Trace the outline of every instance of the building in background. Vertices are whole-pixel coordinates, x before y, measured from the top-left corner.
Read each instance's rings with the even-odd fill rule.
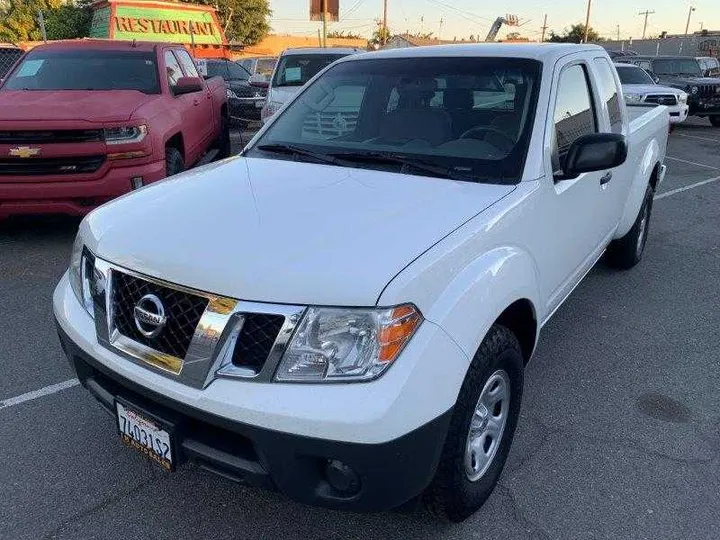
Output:
[[[687,36],[683,35],[668,35],[663,38],[638,40],[605,41],[596,43],[608,50],[627,51],[632,51],[640,55],[666,55],[707,56],[720,57],[720,31],[709,31],[705,30]]]

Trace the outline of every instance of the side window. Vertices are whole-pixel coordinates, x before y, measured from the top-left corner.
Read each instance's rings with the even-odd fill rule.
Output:
[[[622,133],[622,118],[617,87],[613,73],[614,69],[605,58],[599,58],[594,61],[600,77],[600,88],[601,98],[607,105],[610,121],[612,133]]]
[[[646,70],[647,71],[652,71],[652,67],[650,62],[648,61],[638,61],[637,64],[640,67]]]
[[[181,65],[186,76],[191,77],[200,77],[195,63],[186,50],[176,50],[175,54]]]
[[[582,65],[574,65],[562,71],[558,84],[557,97],[554,115],[556,150],[556,167],[562,169],[564,161],[571,146],[579,137],[597,132],[596,116],[594,109],[586,71]]]
[[[176,85],[178,80],[183,76],[182,71],[179,64],[172,51],[166,51],[164,56],[166,67],[166,73],[169,85],[172,90]]]

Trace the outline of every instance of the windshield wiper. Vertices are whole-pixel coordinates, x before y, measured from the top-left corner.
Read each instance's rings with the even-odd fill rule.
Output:
[[[266,152],[281,154],[311,158],[322,163],[336,165],[340,164],[338,160],[328,155],[310,150],[291,144],[274,143],[272,144],[266,144],[258,146],[257,149]]]
[[[396,153],[372,152],[337,152],[329,155],[344,161],[372,163],[398,164],[403,168],[407,167],[416,169],[436,177],[460,180],[469,180],[473,179],[458,173],[452,168],[448,168],[429,163],[418,158]]]

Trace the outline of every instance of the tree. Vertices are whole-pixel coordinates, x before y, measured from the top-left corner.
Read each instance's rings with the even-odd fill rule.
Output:
[[[584,40],[585,34],[585,24],[574,24],[569,30],[564,28],[564,34],[557,34],[553,31],[551,31],[549,41],[551,42],[580,43]],[[602,38],[591,26],[588,33],[588,41],[593,42],[602,41]]]
[[[506,40],[517,40],[521,38],[522,37],[520,33],[521,32],[511,32],[506,35]]]
[[[369,42],[373,46],[381,46],[387,43],[391,37],[390,34],[389,29],[385,28],[381,25],[378,25],[377,29],[374,32]]]
[[[225,31],[226,36],[229,41],[235,41],[247,45],[254,45],[263,39],[270,30],[270,17],[272,13],[268,0],[182,0],[183,2],[207,5],[216,7],[219,20]]]
[[[91,3],[86,1],[78,4],[64,4],[57,8],[49,10],[44,13],[45,22],[48,39],[72,39],[85,37],[89,36],[92,17]]]
[[[45,13],[60,6],[63,0],[7,0],[0,9],[0,42],[37,41],[43,39],[38,19],[41,10]]]

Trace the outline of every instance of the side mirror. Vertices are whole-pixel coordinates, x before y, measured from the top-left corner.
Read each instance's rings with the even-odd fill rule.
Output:
[[[266,89],[269,88],[269,80],[267,76],[262,74],[257,73],[250,76],[248,83],[252,86],[258,88],[262,88]]]
[[[565,161],[564,172],[565,176],[569,178],[575,177],[582,173],[601,171],[617,167],[623,164],[627,160],[628,148],[627,139],[623,135],[611,133],[597,133],[579,137],[572,145],[569,150]]]
[[[177,96],[200,92],[204,89],[203,79],[199,77],[180,77],[173,89],[173,94]]]

